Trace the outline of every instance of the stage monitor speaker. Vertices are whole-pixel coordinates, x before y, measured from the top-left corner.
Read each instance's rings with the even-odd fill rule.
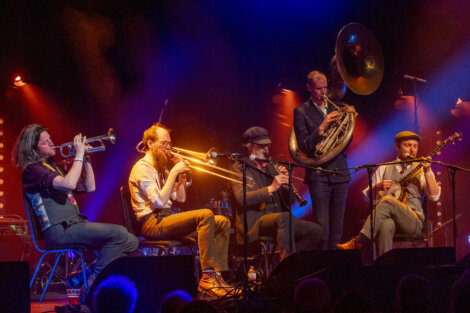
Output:
[[[135,283],[138,293],[138,297],[134,313],[153,312],[158,312],[159,307],[162,300],[167,294],[176,290],[185,290],[193,297],[197,297],[197,284],[194,271],[194,265],[192,256],[186,255],[181,255],[177,256],[168,256],[126,257],[118,259],[112,262],[101,271],[91,288],[86,300],[87,307],[91,308],[92,300],[92,296],[100,282],[112,275],[117,274],[125,276]]]
[[[281,298],[288,303],[292,300],[293,293],[296,283],[305,278],[314,277],[330,268],[345,267],[349,268],[354,267],[362,267],[360,250],[326,250],[324,251],[301,251],[287,257],[273,270],[267,282],[272,296]]]
[[[19,313],[30,313],[30,302],[29,279],[29,266],[28,262],[0,262],[0,312]]]
[[[462,257],[458,263],[459,266],[463,266],[468,267],[470,266],[470,253],[466,254],[463,258]]]
[[[451,247],[438,247],[434,248],[408,248],[392,249],[375,260],[374,265],[385,266],[409,266],[422,267],[436,265],[451,265],[456,263],[456,259],[455,248]]]

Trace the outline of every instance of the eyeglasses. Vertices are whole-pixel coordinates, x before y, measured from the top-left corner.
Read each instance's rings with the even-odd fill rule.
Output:
[[[172,146],[172,142],[170,141],[160,141],[159,144],[161,146],[165,146],[171,148]]]

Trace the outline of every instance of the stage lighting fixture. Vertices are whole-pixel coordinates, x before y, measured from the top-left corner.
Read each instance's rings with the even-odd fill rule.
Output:
[[[14,83],[14,86],[19,87],[21,87],[25,85],[25,84],[22,80],[21,75],[20,77],[19,75],[15,77],[14,81],[13,85]]]

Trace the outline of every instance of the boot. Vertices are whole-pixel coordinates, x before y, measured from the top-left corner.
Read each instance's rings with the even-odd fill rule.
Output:
[[[219,273],[215,273],[208,274],[204,274],[199,283],[198,290],[199,292],[203,292],[209,295],[212,295],[219,298],[230,296],[234,289],[234,288],[225,282]]]
[[[361,249],[362,245],[363,244],[359,243],[357,237],[355,237],[350,240],[342,244],[337,244],[336,247],[341,250],[342,250]]]

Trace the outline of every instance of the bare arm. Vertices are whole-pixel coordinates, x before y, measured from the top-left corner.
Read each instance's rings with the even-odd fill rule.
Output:
[[[74,137],[73,143],[75,148],[76,153],[74,161],[71,168],[68,173],[64,176],[58,176],[54,178],[53,183],[54,188],[62,190],[71,191],[76,189],[77,182],[80,178],[83,166],[84,166],[85,143],[86,137],[79,134]],[[91,164],[85,165],[85,166],[90,168],[91,172],[90,180],[93,180],[89,187],[93,187],[93,190],[88,190],[93,192],[95,184],[93,172],[91,168]],[[87,191],[89,186],[87,184]]]
[[[431,167],[431,163],[427,162],[423,162],[423,167],[424,175],[426,182],[425,186],[424,187],[426,194],[430,197],[436,197],[438,196],[440,192],[440,188],[435,179],[434,173],[432,171]],[[429,157],[424,159],[429,161],[432,159]]]
[[[85,169],[85,178],[84,182],[87,190],[87,192],[92,192],[96,190],[96,185],[95,181],[94,172],[89,157],[85,157],[84,160],[83,166]]]

